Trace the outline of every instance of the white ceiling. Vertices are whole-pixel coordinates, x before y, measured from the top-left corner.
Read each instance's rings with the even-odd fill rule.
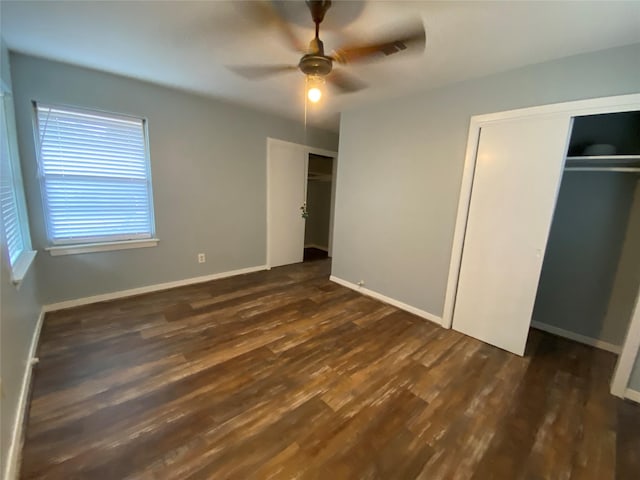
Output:
[[[303,116],[303,75],[297,72],[259,81],[244,80],[224,67],[235,64],[297,63],[299,55],[288,49],[274,29],[245,16],[247,5],[237,1],[118,1],[26,1],[18,2],[3,0],[0,4],[2,35],[10,49],[176,87],[252,106],[302,120]],[[337,130],[339,111],[376,100],[580,53],[640,42],[640,2],[528,1],[492,2],[334,1],[322,26],[321,35],[328,52],[346,40],[371,38],[380,29],[420,15],[427,30],[427,46],[424,54],[416,56],[395,55],[377,63],[347,67],[349,71],[367,82],[371,88],[352,94],[327,93],[320,105],[309,112],[309,123]],[[303,1],[289,1],[277,6],[295,25],[294,29],[305,43],[313,37],[313,25]]]

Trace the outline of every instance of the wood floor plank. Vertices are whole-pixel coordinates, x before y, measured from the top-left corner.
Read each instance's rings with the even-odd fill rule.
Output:
[[[330,260],[316,261],[51,313],[44,320],[27,426],[21,474],[22,479],[407,479],[640,479],[640,406],[612,398],[607,391],[615,360],[614,355],[533,330],[524,356],[520,358],[328,281]]]

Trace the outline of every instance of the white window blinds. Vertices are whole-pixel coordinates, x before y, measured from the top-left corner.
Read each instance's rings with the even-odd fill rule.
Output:
[[[150,170],[144,120],[136,118],[69,108],[37,104],[36,108],[39,134],[39,168],[49,241],[54,245],[103,242],[151,238],[154,233]]]
[[[3,94],[2,116],[1,119],[2,125],[1,138],[0,181],[0,205],[5,238],[8,251],[10,265],[14,267],[21,254],[26,248],[25,242],[18,204],[16,188],[16,177],[12,169],[11,148],[9,144],[10,134],[7,119],[7,115],[5,101],[5,95]]]

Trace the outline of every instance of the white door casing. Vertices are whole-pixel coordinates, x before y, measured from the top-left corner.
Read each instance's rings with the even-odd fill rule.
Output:
[[[453,318],[453,328],[461,332],[519,355],[524,354],[543,259],[562,174],[571,125],[571,115],[559,114],[507,120],[483,125],[478,146]]]

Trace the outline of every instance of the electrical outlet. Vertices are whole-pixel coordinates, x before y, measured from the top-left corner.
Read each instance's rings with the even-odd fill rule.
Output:
[[[205,253],[199,253],[197,259],[198,257],[198,263],[204,263],[206,262],[206,258]]]

